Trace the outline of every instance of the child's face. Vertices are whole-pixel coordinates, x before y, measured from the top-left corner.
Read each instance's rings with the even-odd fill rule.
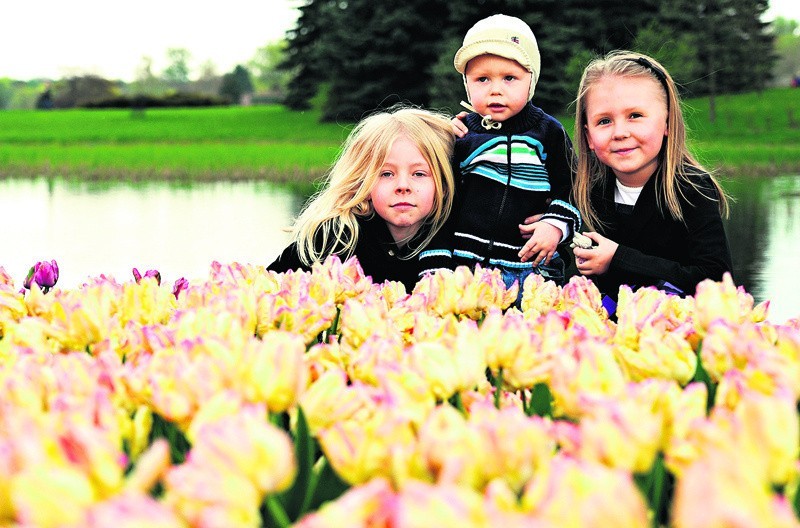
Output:
[[[622,184],[635,187],[643,186],[656,169],[660,150],[667,132],[667,108],[664,89],[656,80],[649,77],[633,77],[605,76],[596,81],[589,89],[585,99],[586,123],[584,127],[589,148],[594,151],[599,160],[610,167]]]
[[[476,111],[482,115],[490,115],[494,121],[502,122],[519,113],[527,103],[532,74],[515,61],[494,55],[480,55],[470,60],[466,69],[467,88],[471,102]]]
[[[370,195],[376,213],[385,220],[395,241],[402,245],[416,233],[433,208],[435,192],[434,176],[427,162],[415,144],[403,135],[395,140],[384,161],[377,182]]]

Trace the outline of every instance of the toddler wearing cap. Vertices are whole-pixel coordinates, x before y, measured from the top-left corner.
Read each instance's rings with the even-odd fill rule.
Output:
[[[479,21],[465,35],[463,44],[454,56],[454,66],[462,76],[472,112],[462,119],[468,133],[456,140],[453,164],[457,179],[456,202],[447,227],[420,256],[424,273],[462,265],[500,268],[507,287],[518,281],[521,296],[523,280],[533,272],[560,284],[564,283],[564,262],[557,253],[557,245],[580,230],[580,213],[568,202],[572,185],[573,150],[570,140],[561,123],[531,102],[539,76],[541,61],[535,36],[529,26],[519,18],[498,14]],[[540,221],[522,226],[527,217],[542,214]]]

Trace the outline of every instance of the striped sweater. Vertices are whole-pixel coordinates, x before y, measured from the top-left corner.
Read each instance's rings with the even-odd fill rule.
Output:
[[[520,237],[519,226],[528,216],[544,212],[544,217],[563,222],[569,231],[565,238],[580,229],[580,216],[576,208],[569,203],[572,181],[573,150],[569,137],[560,123],[530,102],[520,113],[503,123],[500,129],[486,131],[480,123],[481,117],[473,112],[465,120],[470,133],[456,141],[453,163],[457,181],[454,209],[447,224],[432,243],[420,255],[424,274],[437,269],[480,263],[484,267],[526,268],[532,266],[531,262],[521,263],[517,254],[526,241]]]

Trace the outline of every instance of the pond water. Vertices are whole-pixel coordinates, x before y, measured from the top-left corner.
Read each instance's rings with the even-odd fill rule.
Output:
[[[197,279],[206,278],[212,261],[268,265],[288,243],[287,227],[302,205],[304,197],[267,183],[217,183],[186,185],[151,183],[99,184],[57,179],[0,179],[0,263],[20,286],[30,266],[38,260],[57,259],[60,269],[59,287],[76,288],[90,277],[107,274],[121,281],[132,280],[131,268],[160,270],[164,281],[171,284],[178,278]],[[727,227],[734,263],[734,279],[759,301],[770,299],[770,319],[778,323],[800,315],[800,175],[724,182],[735,200]]]

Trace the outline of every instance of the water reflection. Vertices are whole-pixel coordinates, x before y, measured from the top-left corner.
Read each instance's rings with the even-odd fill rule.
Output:
[[[45,179],[0,180],[0,262],[19,284],[34,261],[57,259],[61,268],[60,287],[77,287],[92,275],[109,274],[121,281],[131,280],[131,267],[159,269],[169,283],[182,276],[189,279],[206,278],[212,260],[266,265],[273,260],[289,240],[282,228],[288,226],[302,205],[303,197],[266,183],[217,183],[186,186],[150,183],[122,184],[97,184]],[[759,300],[771,299],[771,320],[778,322],[800,315],[800,274],[796,270],[800,256],[800,175],[766,179],[746,179],[724,183],[735,200],[726,225],[731,244],[735,279]]]
[[[57,259],[61,273],[59,287],[77,287],[89,277],[102,274],[111,275],[122,281],[130,280],[132,267],[160,270],[165,281],[172,281],[182,276],[190,279],[206,277],[212,260],[267,265],[287,243],[288,235],[281,229],[289,225],[301,204],[301,198],[285,190],[263,183],[220,183],[186,186],[149,183],[113,184],[79,183],[44,178],[33,180],[0,180],[0,263],[19,283],[35,260]]]
[[[727,233],[730,240],[734,267],[734,277],[737,283],[742,285],[759,301],[769,299],[771,303],[770,312],[772,321],[782,322],[791,317],[800,317],[800,273],[796,270],[800,260],[800,245],[797,241],[800,237],[800,175],[760,179],[748,178],[724,183],[735,200],[731,208],[731,215],[726,224]]]

